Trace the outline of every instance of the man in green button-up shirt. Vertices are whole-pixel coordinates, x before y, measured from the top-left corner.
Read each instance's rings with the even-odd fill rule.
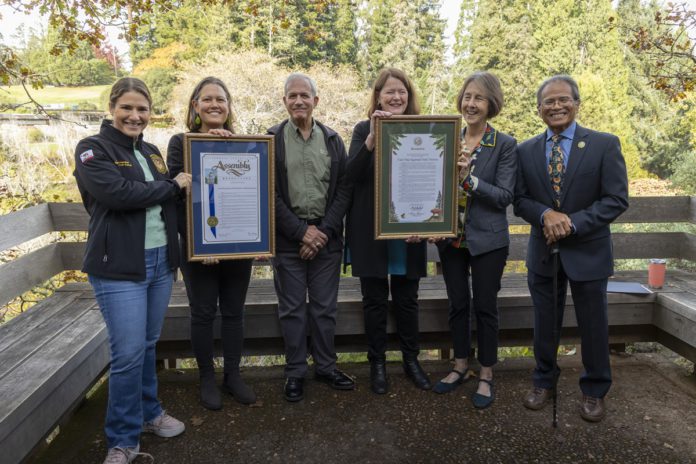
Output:
[[[294,73],[286,78],[283,101],[290,118],[267,131],[275,136],[276,196],[276,256],[273,260],[274,278],[278,301],[278,313],[285,344],[286,363],[284,397],[291,402],[303,399],[304,376],[307,372],[307,335],[311,336],[311,352],[315,365],[315,379],[340,390],[353,390],[355,381],[336,368],[336,356],[334,342],[338,287],[343,244],[343,219],[350,200],[350,188],[345,177],[346,153],[345,146],[337,133],[314,119],[312,113],[319,100],[314,81],[304,74]]]

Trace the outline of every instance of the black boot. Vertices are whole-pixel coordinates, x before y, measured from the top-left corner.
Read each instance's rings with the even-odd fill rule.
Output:
[[[200,378],[200,400],[202,405],[206,408],[212,410],[220,410],[222,407],[222,402],[220,392],[216,384],[214,373],[210,375],[205,375]]]
[[[427,375],[418,362],[417,358],[412,358],[410,359],[404,358],[403,362],[403,366],[405,374],[409,377],[418,388],[425,390],[430,390],[432,386],[429,379]]]
[[[388,391],[388,382],[386,370],[386,363],[384,359],[374,360],[371,363],[370,373],[371,389],[374,393],[379,394],[386,394]]]
[[[256,402],[256,396],[253,390],[247,385],[243,381],[239,372],[230,373],[225,373],[222,388],[232,395],[237,402],[244,404],[251,404]]]

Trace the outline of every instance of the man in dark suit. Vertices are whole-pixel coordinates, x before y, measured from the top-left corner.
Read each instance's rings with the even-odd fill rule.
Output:
[[[537,93],[538,113],[548,127],[545,132],[522,143],[518,150],[518,176],[514,206],[515,214],[532,224],[527,254],[528,284],[535,309],[534,347],[536,366],[533,376],[534,387],[524,399],[524,406],[534,410],[543,408],[551,396],[554,383],[553,365],[559,340],[554,338],[553,311],[556,311],[556,334],[560,333],[568,281],[571,288],[581,340],[584,370],[579,381],[583,397],[580,413],[584,420],[599,422],[605,415],[604,398],[611,385],[611,374],[608,343],[607,298],[606,292],[608,277],[613,274],[613,263],[610,224],[628,208],[627,173],[618,137],[587,129],[574,122],[581,101],[577,84],[570,76],[558,75],[543,81]],[[552,302],[554,273],[552,251],[558,249],[559,262],[557,275],[558,301]]]

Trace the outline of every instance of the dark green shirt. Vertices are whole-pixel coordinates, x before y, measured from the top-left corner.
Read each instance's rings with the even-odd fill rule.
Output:
[[[305,140],[297,126],[290,119],[284,130],[285,156],[288,179],[288,188],[292,211],[301,219],[316,219],[324,216],[330,179],[330,169],[331,161],[324,138],[324,134],[313,120],[312,129],[309,139]]]

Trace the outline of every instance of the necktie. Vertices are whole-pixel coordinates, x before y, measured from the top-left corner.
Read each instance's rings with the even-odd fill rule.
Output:
[[[563,178],[565,172],[564,155],[560,145],[561,135],[556,134],[551,137],[552,145],[548,168],[548,172],[555,198],[554,200],[556,208],[560,207],[561,190]]]

